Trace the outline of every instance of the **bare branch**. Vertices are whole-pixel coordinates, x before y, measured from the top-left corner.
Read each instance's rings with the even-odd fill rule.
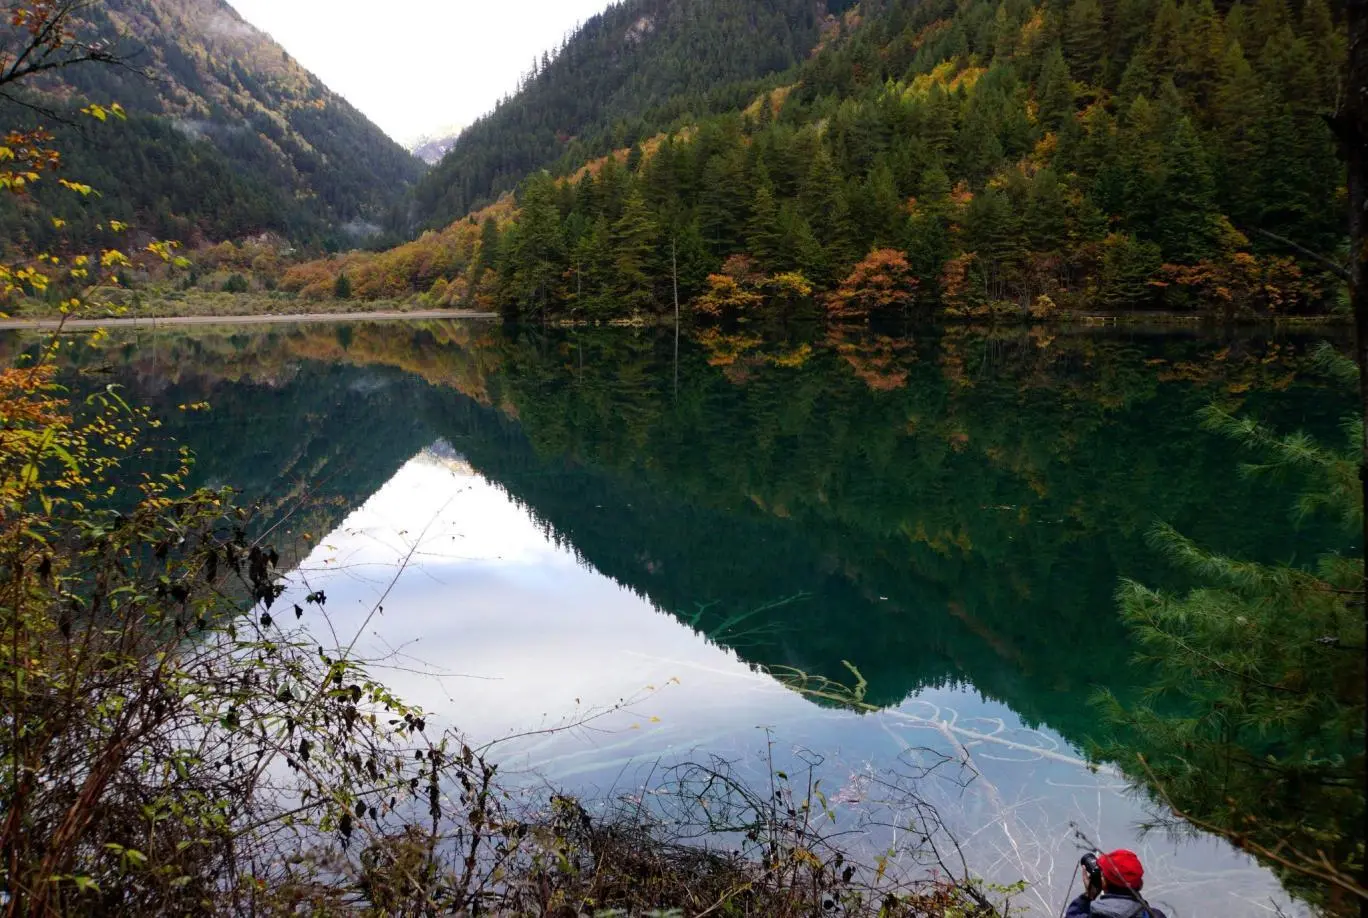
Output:
[[[1259,228],[1247,228],[1252,232],[1289,248],[1301,255],[1322,265],[1344,281],[1352,284],[1353,280],[1352,274],[1347,267],[1288,238]]]

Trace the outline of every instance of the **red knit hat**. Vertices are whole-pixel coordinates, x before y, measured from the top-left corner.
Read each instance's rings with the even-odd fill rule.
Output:
[[[1135,853],[1125,849],[1120,849],[1101,855],[1097,858],[1105,884],[1114,888],[1138,891],[1143,887],[1143,866]]]

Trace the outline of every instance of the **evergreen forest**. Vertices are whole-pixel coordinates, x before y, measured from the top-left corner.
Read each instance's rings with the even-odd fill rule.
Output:
[[[640,36],[641,52],[622,50],[633,4],[594,20],[530,77],[523,91],[470,131],[419,186],[420,214],[457,217],[463,207],[485,204],[523,170],[515,207],[494,207],[377,258],[304,265],[289,284],[293,290],[326,290],[340,270],[373,278],[385,295],[422,294],[435,304],[498,306],[507,316],[606,319],[671,312],[676,298],[699,317],[786,313],[814,306],[840,318],[874,313],[1029,314],[1042,318],[1059,310],[1163,310],[1231,317],[1246,315],[1330,314],[1346,303],[1335,262],[1344,258],[1346,182],[1328,116],[1335,110],[1345,58],[1341,13],[1324,0],[970,0],[968,3],[869,0],[840,13],[819,28],[819,46],[802,61],[757,85],[725,74],[706,97],[691,92],[627,117],[593,123],[601,102],[629,89],[643,107],[658,96],[648,78],[603,62],[645,53],[653,41],[667,74],[691,47],[671,34]]]

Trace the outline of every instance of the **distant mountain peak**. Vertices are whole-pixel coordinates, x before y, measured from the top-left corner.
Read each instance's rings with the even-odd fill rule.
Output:
[[[443,128],[429,134],[425,134],[412,141],[408,146],[409,151],[415,156],[429,165],[438,163],[456,143],[464,127],[452,126]]]

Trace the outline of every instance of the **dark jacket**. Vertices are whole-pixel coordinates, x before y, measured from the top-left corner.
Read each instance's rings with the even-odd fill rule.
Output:
[[[1079,895],[1069,906],[1064,918],[1147,918],[1166,918],[1163,912],[1152,906],[1147,906],[1129,894],[1106,892],[1091,902],[1085,895]]]

